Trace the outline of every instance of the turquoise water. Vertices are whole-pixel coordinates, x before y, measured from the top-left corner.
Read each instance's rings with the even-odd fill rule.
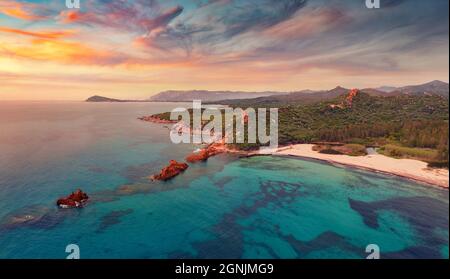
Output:
[[[366,258],[365,248],[369,244],[378,244],[382,258],[448,258],[448,228],[449,200],[448,191],[389,176],[333,166],[315,161],[276,157],[257,157],[240,159],[225,155],[210,158],[207,162],[191,165],[185,173],[168,182],[150,182],[146,177],[157,172],[171,159],[181,160],[198,146],[170,144],[168,130],[162,125],[138,121],[135,117],[166,111],[180,105],[167,103],[106,104],[53,102],[3,102],[0,106],[0,258],[66,258],[66,245],[73,243],[79,245],[82,258]],[[84,209],[62,210],[55,207],[55,200],[80,187],[92,197],[89,203]]]

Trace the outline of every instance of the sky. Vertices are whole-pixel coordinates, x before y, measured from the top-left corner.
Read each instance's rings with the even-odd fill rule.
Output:
[[[93,95],[99,95],[124,99],[144,99],[161,91],[172,90],[296,91],[306,89],[330,89],[339,85],[350,88],[414,85],[434,80],[449,81],[449,0],[381,0],[380,9],[367,9],[364,0],[164,0],[80,0],[80,9],[68,9],[64,0],[0,0],[0,100],[81,100]]]

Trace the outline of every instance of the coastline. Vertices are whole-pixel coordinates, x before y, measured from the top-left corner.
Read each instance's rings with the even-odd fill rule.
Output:
[[[427,163],[422,161],[411,159],[398,159],[375,153],[362,156],[355,156],[336,154],[330,154],[320,153],[312,149],[315,144],[296,144],[280,147],[275,150],[261,153],[260,151],[245,151],[228,147],[223,138],[214,142],[207,147],[202,149],[204,154],[199,155],[195,153],[188,156],[192,156],[196,157],[194,161],[205,161],[210,157],[220,153],[234,154],[240,157],[266,156],[270,155],[284,157],[293,157],[311,159],[327,162],[333,165],[338,165],[356,168],[374,172],[382,173],[416,181],[431,186],[449,189],[449,170],[445,169],[429,168]],[[173,124],[177,121],[164,120],[154,115],[137,118],[140,120],[160,124]],[[213,152],[208,152],[209,148],[212,148]]]
[[[445,169],[431,169],[427,167],[427,163],[421,161],[409,159],[397,159],[378,154],[371,154],[363,156],[336,155],[324,154],[312,150],[313,144],[298,144],[287,147],[282,147],[271,155],[276,156],[288,156],[308,158],[324,161],[333,164],[339,164],[356,168],[383,173],[389,174],[409,179],[447,189],[449,188],[449,171]]]

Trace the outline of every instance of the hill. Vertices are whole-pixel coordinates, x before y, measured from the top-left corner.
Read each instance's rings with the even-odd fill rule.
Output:
[[[449,98],[449,84],[441,81],[436,80],[424,84],[418,85],[407,86],[398,88],[390,93],[390,94],[394,94],[398,93],[412,95],[438,95],[447,98]]]
[[[448,99],[437,95],[411,95],[403,94],[391,96],[374,96],[361,91],[349,102],[349,95],[341,95],[332,100],[323,101],[310,104],[290,104],[279,107],[279,142],[281,146],[293,143],[338,142],[348,144],[359,144],[365,146],[376,146],[387,155],[399,158],[413,158],[428,162],[434,166],[448,166],[449,122],[449,108]],[[259,145],[242,144],[237,146],[244,149],[252,149]]]
[[[347,92],[350,90],[339,86],[335,88],[327,91],[312,91],[308,90],[289,93],[249,99],[227,100],[216,102],[219,104],[236,106],[239,105],[243,107],[258,105],[259,106],[277,106],[290,104],[294,103],[299,104],[310,104],[316,102],[329,100],[333,98],[347,94]],[[425,84],[401,87],[398,88],[385,86],[377,88],[369,88],[361,89],[361,91],[372,96],[387,96],[410,95],[420,96],[431,95],[440,96],[449,99],[449,87],[448,83],[436,80]]]
[[[87,100],[86,98],[86,102],[124,102],[126,101],[122,100],[110,98],[105,97],[96,95],[91,97],[90,96]]]
[[[380,147],[380,151],[387,155],[398,158],[413,158],[428,162],[434,166],[448,166],[449,120],[449,108],[448,99],[438,95],[412,95],[408,94],[386,95],[379,95],[378,90],[367,92],[356,90],[346,91],[346,88],[338,87],[332,90],[320,93],[322,98],[337,97],[310,103],[306,102],[287,102],[278,104],[279,112],[279,145],[286,145],[297,143],[306,143],[323,142],[359,145],[363,148],[369,146]],[[255,98],[236,103],[236,107],[250,107],[254,108],[267,107],[268,103],[263,101],[268,98]],[[237,148],[247,150],[259,147],[259,143],[254,144],[234,144]],[[157,115],[162,118],[169,118],[169,113]],[[286,96],[277,96],[282,99]],[[273,103],[273,98],[269,100]]]
[[[235,106],[247,107],[252,106],[262,106],[262,107],[286,105],[295,103],[296,104],[309,104],[321,101],[330,100],[348,93],[349,89],[338,86],[335,88],[330,90],[324,91],[311,91],[309,90],[294,92],[287,94],[274,95],[270,96],[250,99],[228,100],[221,101],[217,102],[219,104]]]
[[[149,100],[155,102],[191,102],[194,100],[200,100],[203,102],[212,102],[224,100],[235,99],[244,99],[255,98],[265,96],[277,95],[282,94],[288,94],[285,92],[252,92],[230,91],[210,91],[204,90],[182,91],[171,90],[169,91],[165,91],[151,97]]]

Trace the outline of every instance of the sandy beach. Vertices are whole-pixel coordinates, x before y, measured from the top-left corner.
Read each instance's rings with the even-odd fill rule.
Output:
[[[381,172],[387,173],[442,187],[449,189],[449,171],[445,169],[431,169],[427,167],[427,163],[421,161],[409,159],[397,159],[378,154],[371,154],[364,156],[356,156],[340,155],[322,154],[312,150],[313,144],[297,144],[289,147],[279,148],[281,149],[272,155],[293,156],[311,158],[344,165]]]

